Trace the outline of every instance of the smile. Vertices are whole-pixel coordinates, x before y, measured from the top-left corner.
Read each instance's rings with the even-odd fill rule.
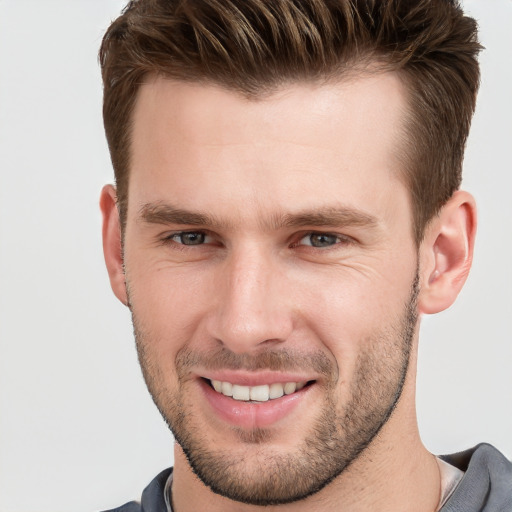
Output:
[[[247,386],[235,384],[228,382],[216,380],[210,380],[210,384],[216,392],[239,401],[268,402],[266,401],[277,399],[283,396],[292,394],[302,389],[306,386],[307,382],[296,382],[276,383],[253,386]]]
[[[265,428],[270,427],[287,418],[293,418],[294,422],[299,417],[292,412],[298,410],[307,411],[307,404],[311,405],[313,398],[318,393],[315,379],[308,379],[305,375],[274,372],[248,372],[218,371],[216,375],[202,376],[198,379],[199,387],[215,416],[232,426],[244,429]],[[208,416],[208,409],[203,409]]]

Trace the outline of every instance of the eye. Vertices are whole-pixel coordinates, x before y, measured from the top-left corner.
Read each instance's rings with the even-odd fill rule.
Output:
[[[326,233],[310,233],[300,239],[298,245],[303,245],[310,246],[316,248],[323,248],[330,247],[344,241],[344,239],[337,235]]]
[[[189,246],[201,245],[212,241],[212,237],[208,236],[206,233],[199,231],[188,231],[186,232],[182,232],[176,233],[168,237],[167,239],[179,244]]]

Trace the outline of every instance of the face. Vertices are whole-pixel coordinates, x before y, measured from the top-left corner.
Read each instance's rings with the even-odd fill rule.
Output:
[[[406,97],[398,79],[387,73],[331,85],[290,85],[264,99],[249,100],[219,88],[154,79],[141,87],[135,110],[124,257],[128,293],[141,365],[151,394],[199,478],[216,492],[232,499],[260,505],[295,501],[319,490],[343,472],[369,446],[388,419],[402,391],[416,322],[417,264],[408,191],[399,179],[398,149]]]

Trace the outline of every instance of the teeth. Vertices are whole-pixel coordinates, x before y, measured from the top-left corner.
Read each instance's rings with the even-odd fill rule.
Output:
[[[231,396],[233,395],[233,391],[232,389],[233,387],[231,383],[227,382],[222,382],[221,385],[221,393],[226,396]]]
[[[269,399],[269,385],[262,385],[258,386],[255,386],[250,388],[250,399],[254,401],[268,401]]]
[[[236,385],[232,385],[233,398],[236,400],[248,401],[250,398],[250,388],[246,386]]]
[[[296,390],[296,383],[292,382],[288,383],[286,383],[284,387],[284,392],[286,395],[294,393]]]
[[[306,385],[306,382],[298,382],[274,383],[269,385],[247,386],[232,384],[228,382],[223,382],[216,380],[211,380],[211,384],[216,391],[224,395],[240,401],[249,401],[264,402],[273,399],[279,398],[286,394],[288,395],[300,390]]]
[[[269,398],[272,399],[279,398],[284,395],[284,392],[283,385],[279,383],[275,383],[270,385],[269,394]]]

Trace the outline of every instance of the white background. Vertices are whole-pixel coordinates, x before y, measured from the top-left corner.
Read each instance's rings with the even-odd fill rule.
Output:
[[[140,495],[143,488],[158,471],[172,464],[172,438],[147,394],[137,363],[128,311],[112,296],[102,261],[98,196],[102,184],[113,180],[101,119],[101,79],[96,55],[103,32],[124,4],[119,0],[0,0],[0,512],[83,512],[116,506]],[[480,226],[474,269],[465,289],[451,311],[423,320],[418,393],[420,429],[427,447],[436,453],[456,451],[487,440],[512,458],[512,167],[509,160],[512,143],[512,0],[467,0],[466,7],[480,22],[482,40],[487,49],[482,56],[482,87],[466,158],[464,187],[473,192],[479,202]]]

